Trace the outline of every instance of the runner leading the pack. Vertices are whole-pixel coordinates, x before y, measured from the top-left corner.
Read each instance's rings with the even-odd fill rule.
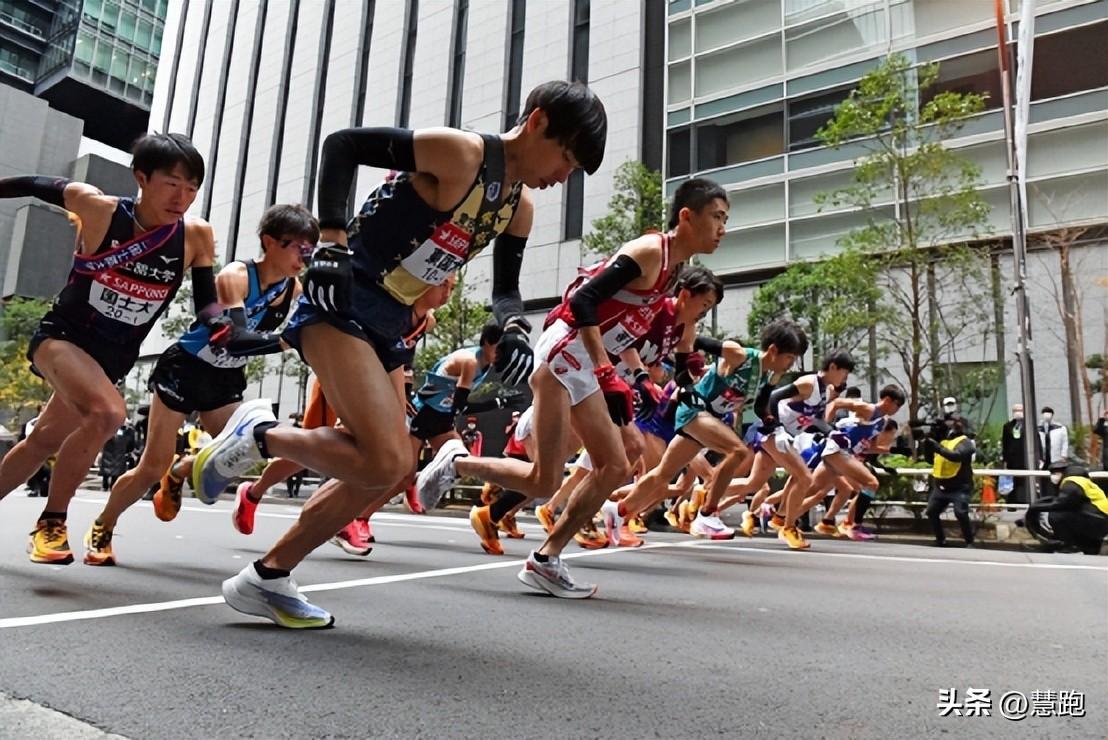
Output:
[[[193,470],[193,484],[214,496],[260,461],[280,456],[332,477],[303,509],[300,518],[267,554],[224,583],[223,594],[233,608],[297,629],[331,626],[333,616],[303,599],[289,571],[360,512],[414,473],[415,463],[405,426],[404,404],[386,377],[396,361],[397,344],[413,325],[412,303],[429,288],[441,283],[494,241],[492,293],[493,312],[504,330],[493,365],[508,386],[526,380],[534,361],[519,291],[519,273],[534,211],[529,188],[548,188],[565,181],[576,168],[594,174],[602,161],[607,130],[605,108],[587,85],[550,81],[530,92],[518,125],[504,135],[485,135],[443,127],[415,131],[392,128],[348,129],[332,134],[324,141],[319,177],[319,212],[322,238],[336,243],[319,248],[305,279],[305,294],[283,338],[300,351],[319,378],[324,393],[343,421],[343,429],[278,427],[267,405],[243,404],[216,440],[202,451]],[[347,202],[359,164],[398,172],[373,191],[355,218],[347,220]]]

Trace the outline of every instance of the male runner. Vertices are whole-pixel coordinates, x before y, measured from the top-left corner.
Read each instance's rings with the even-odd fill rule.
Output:
[[[270,552],[224,583],[223,594],[232,608],[295,628],[315,628],[333,625],[333,616],[302,597],[289,571],[361,510],[386,495],[414,471],[414,459],[404,426],[404,405],[390,384],[381,357],[412,328],[412,303],[430,287],[441,283],[493,241],[493,312],[504,331],[494,366],[509,386],[526,378],[533,364],[517,281],[534,210],[528,188],[546,188],[565,181],[577,167],[594,174],[602,161],[607,129],[606,114],[600,100],[582,83],[549,82],[530,92],[517,127],[500,137],[444,128],[414,131],[389,128],[351,129],[332,134],[324,141],[319,177],[319,212],[323,238],[344,246],[321,246],[306,277],[306,292],[284,337],[301,352],[319,378],[323,391],[343,422],[343,430],[278,427],[268,409],[243,405],[211,446],[200,452],[192,479],[207,492],[218,492],[260,460],[280,455],[332,477],[303,509],[300,518]],[[359,163],[400,172],[373,191],[359,214],[347,224],[347,199]]]
[[[724,234],[729,205],[724,189],[710,180],[694,177],[676,190],[667,234],[647,234],[624,245],[597,274],[571,287],[561,305],[548,315],[547,326],[535,348],[541,362],[530,378],[534,396],[534,426],[539,431],[537,456],[532,464],[508,459],[471,457],[446,444],[419,477],[418,487],[450,488],[458,476],[473,476],[538,499],[550,495],[562,481],[569,430],[577,432],[594,466],[581,484],[543,545],[531,554],[517,577],[527,585],[563,598],[586,598],[595,593],[595,585],[575,583],[560,555],[569,540],[594,515],[609,494],[628,479],[631,469],[619,430],[632,419],[631,389],[609,361],[609,353],[620,354],[645,332],[663,305],[681,263],[693,255],[713,253]]]
[[[0,178],[0,198],[33,197],[75,214],[79,224],[76,251],[67,283],[40,323],[27,352],[33,368],[54,390],[31,435],[14,447],[0,463],[0,499],[27,480],[52,455],[57,454],[48,500],[27,545],[31,562],[66,565],[74,559],[68,543],[66,522],[68,505],[100,449],[126,419],[126,406],[115,385],[132,369],[143,341],[174,297],[187,268],[191,270],[194,306],[198,316],[214,318],[217,297],[212,269],[215,249],[212,227],[201,219],[184,216],[204,179],[204,159],[182,134],[148,134],[139,139],[133,147],[132,171],[140,192],[137,198],[108,196],[89,184],[59,178],[35,176]]]

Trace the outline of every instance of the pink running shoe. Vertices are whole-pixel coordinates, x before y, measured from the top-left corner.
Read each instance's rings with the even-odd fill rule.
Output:
[[[415,484],[414,483],[405,490],[404,498],[406,507],[413,514],[425,514],[426,512],[422,504],[419,499]]]
[[[852,541],[872,541],[876,539],[876,535],[866,530],[859,526],[850,526],[847,535]]]
[[[349,523],[328,541],[348,554],[361,557],[368,555],[372,550],[372,541],[367,539],[368,527],[368,521],[364,530],[360,520],[356,519]]]
[[[256,508],[258,503],[250,499],[248,494],[252,488],[252,482],[243,482],[236,489],[235,507],[232,512],[232,522],[235,530],[245,535],[251,535],[254,529]]]

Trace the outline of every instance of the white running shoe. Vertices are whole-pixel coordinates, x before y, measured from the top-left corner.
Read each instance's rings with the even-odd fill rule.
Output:
[[[227,604],[239,612],[268,619],[283,627],[293,629],[318,629],[330,627],[334,624],[333,616],[326,611],[312,604],[300,594],[298,587],[291,576],[273,579],[263,579],[258,575],[253,563],[249,564],[235,576],[222,583],[222,594]]]
[[[717,515],[708,516],[704,516],[702,512],[698,512],[696,517],[690,525],[690,534],[695,537],[716,540],[721,540],[732,539],[735,533],[734,529],[726,526]]]
[[[191,473],[191,484],[196,496],[202,503],[213,504],[230,484],[247,473],[257,464],[265,461],[259,450],[253,434],[256,425],[265,422],[276,422],[269,399],[259,399],[239,405],[220,434],[197,454]]]
[[[457,479],[454,462],[456,458],[470,455],[462,441],[453,438],[446,441],[432,460],[419,474],[416,481],[417,494],[424,511],[429,511],[437,506],[442,497],[452,488]]]
[[[607,500],[601,505],[601,513],[603,517],[606,533],[610,546],[615,547],[620,547],[620,529],[623,525],[623,518],[619,513],[619,505],[617,501]]]
[[[558,598],[577,599],[589,598],[596,593],[597,586],[593,584],[577,584],[569,573],[568,569],[560,557],[552,556],[544,563],[538,561],[535,557],[535,552],[531,552],[517,576],[518,580],[532,588],[548,593]]]

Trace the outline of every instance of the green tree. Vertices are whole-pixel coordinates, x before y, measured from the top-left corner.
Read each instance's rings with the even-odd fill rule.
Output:
[[[651,229],[660,230],[665,227],[665,203],[663,195],[661,173],[650,168],[638,161],[628,160],[616,169],[613,179],[613,193],[608,204],[608,214],[593,221],[591,231],[582,238],[582,255],[611,256],[624,244]]]
[[[477,343],[484,325],[493,318],[489,307],[466,297],[465,286],[465,269],[458,273],[458,280],[448,303],[434,311],[435,327],[432,333],[425,336],[416,354],[413,369],[417,379],[429,370],[437,360],[453,351]]]
[[[820,262],[795,262],[779,275],[761,286],[756,293],[748,320],[748,334],[756,338],[764,326],[776,318],[788,318],[798,323],[807,335],[817,362],[829,349],[842,347],[849,350],[859,358],[868,354],[868,347],[863,351],[858,351],[879,319],[878,307],[882,294],[877,284],[873,261],[857,249],[849,249]]]
[[[0,407],[8,417],[17,416],[25,409],[33,409],[48,400],[52,391],[46,382],[31,372],[26,355],[30,340],[43,315],[50,309],[51,301],[17,297],[6,302],[0,310],[0,330],[5,338],[0,343]]]
[[[867,222],[839,239],[842,248],[858,250],[873,262],[885,299],[879,309],[878,336],[883,347],[899,359],[904,372],[910,417],[917,419],[923,406],[935,407],[945,381],[943,371],[952,361],[959,346],[983,347],[994,324],[992,301],[981,300],[982,286],[988,286],[988,252],[970,244],[986,231],[990,207],[980,194],[980,167],[942,144],[963,127],[966,117],[984,110],[985,97],[972,93],[934,91],[940,66],[936,63],[914,67],[904,55],[894,54],[865,76],[816,136],[822,143],[835,149],[848,144],[864,152],[855,162],[851,184],[816,196],[819,206],[856,209],[863,213]]]

